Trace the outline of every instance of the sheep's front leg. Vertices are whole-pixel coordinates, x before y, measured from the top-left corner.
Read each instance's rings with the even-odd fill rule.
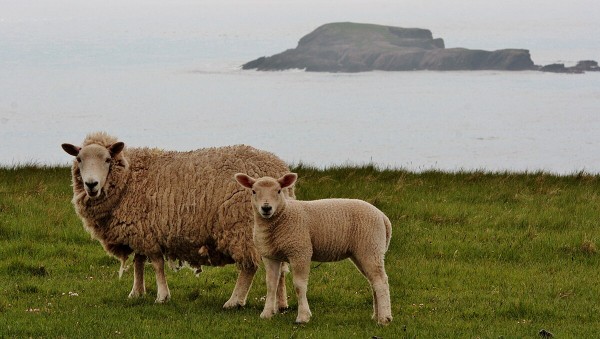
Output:
[[[266,319],[270,318],[278,312],[278,305],[277,294],[280,277],[281,263],[282,262],[263,257],[263,261],[265,266],[266,272],[266,279],[267,293],[266,298],[265,305],[260,317]]]
[[[292,267],[293,281],[298,301],[298,313],[295,323],[307,323],[312,315],[309,306],[307,298],[307,289],[310,266],[310,258],[306,259],[302,259],[297,261],[289,261]]]
[[[164,260],[163,256],[158,256],[151,259],[152,264],[155,271],[157,287],[157,294],[156,303],[162,303],[168,301],[170,298],[170,292],[167,283],[164,270]]]
[[[244,306],[246,303],[247,296],[252,283],[252,281],[258,267],[252,267],[250,268],[246,268],[240,269],[239,273],[234,290],[230,298],[223,306],[223,308],[227,309]]]
[[[133,298],[139,297],[144,295],[146,291],[145,289],[144,274],[144,267],[147,257],[144,255],[136,253],[134,256],[134,277],[133,286],[131,291],[128,297]]]

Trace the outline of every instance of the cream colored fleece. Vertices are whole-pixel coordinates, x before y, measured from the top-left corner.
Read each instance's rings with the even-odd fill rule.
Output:
[[[234,173],[244,171],[256,175],[282,175],[288,171],[288,166],[273,154],[247,146],[235,146],[203,149],[187,152],[175,152],[144,148],[127,148],[113,159],[102,197],[90,200],[85,194],[77,162],[73,162],[72,172],[73,184],[73,203],[86,228],[104,247],[106,251],[122,260],[127,258],[133,252],[150,257],[164,255],[169,258],[187,261],[191,266],[210,265],[222,265],[235,262],[240,268],[249,267],[256,269],[260,258],[252,241],[252,221],[250,200],[251,194],[237,185],[232,178]],[[118,140],[104,133],[95,133],[88,136],[82,145],[98,144],[107,147]],[[205,245],[210,257],[201,256],[198,251]],[[291,188],[288,193],[293,198],[295,193]]]

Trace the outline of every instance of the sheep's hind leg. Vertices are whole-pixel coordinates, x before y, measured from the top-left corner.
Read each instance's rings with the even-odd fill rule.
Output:
[[[379,325],[388,325],[392,320],[390,294],[388,280],[385,270],[383,257],[370,261],[360,259],[352,256],[352,260],[360,271],[368,280],[371,286],[373,294],[373,318]]]
[[[277,304],[279,311],[283,311],[288,309],[288,305],[286,285],[285,275],[289,270],[289,265],[282,261],[281,265],[279,281],[277,289]]]
[[[248,293],[252,283],[252,280],[257,270],[257,267],[253,267],[249,268],[244,268],[240,269],[238,277],[236,283],[235,287],[230,298],[223,306],[223,308],[227,309],[245,306]]]
[[[145,287],[144,276],[144,267],[147,257],[144,255],[135,253],[134,258],[134,277],[133,286],[131,291],[128,297],[130,298],[134,298],[142,296],[146,293]]]
[[[278,302],[277,297],[278,285],[280,280],[281,262],[263,257],[263,261],[265,266],[266,274],[266,279],[267,293],[264,308],[260,316],[260,317],[264,319],[268,319],[278,312]]]
[[[157,303],[162,303],[168,301],[170,298],[170,293],[165,275],[164,268],[164,260],[163,256],[158,256],[151,259],[152,264],[155,271],[157,287],[157,297],[155,301]]]

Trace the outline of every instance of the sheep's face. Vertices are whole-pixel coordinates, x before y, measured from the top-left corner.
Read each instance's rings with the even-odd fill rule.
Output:
[[[118,142],[108,147],[95,144],[88,145],[81,148],[70,144],[63,144],[62,147],[67,153],[76,157],[76,161],[75,166],[79,169],[81,178],[86,194],[91,198],[95,198],[101,195],[104,186],[114,157],[121,152],[124,146],[123,142]]]
[[[256,179],[250,177],[244,174],[239,173],[235,175],[235,177],[239,184],[252,190],[252,197],[251,199],[254,210],[264,219],[268,219],[275,215],[285,203],[286,198],[282,190],[293,185],[297,178],[297,174],[293,173],[289,173],[278,179],[267,177]]]

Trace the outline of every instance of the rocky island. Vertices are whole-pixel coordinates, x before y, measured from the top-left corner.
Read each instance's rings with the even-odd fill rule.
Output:
[[[432,70],[528,70],[537,69],[532,60],[527,49],[505,49],[493,51],[475,50],[460,48],[445,48],[443,38],[433,38],[431,30],[416,28],[404,28],[371,24],[365,24],[345,22],[325,24],[300,39],[297,47],[269,57],[262,57],[244,64],[242,69],[271,70],[302,69],[315,72],[358,72],[378,70],[391,71]]]
[[[269,57],[261,57],[245,64],[241,67],[246,70],[272,71],[294,69],[302,69],[312,72],[360,72],[378,70],[389,71],[436,70],[440,71],[461,70],[504,70],[508,71],[529,70],[540,70],[546,72],[569,73],[581,73],[589,71],[600,71],[598,63],[592,60],[580,61],[576,66],[566,67],[562,64],[553,64],[541,67],[534,64],[527,49],[503,49],[494,51],[476,50],[461,48],[446,48],[442,38],[433,38],[431,30],[416,28],[406,28],[369,24],[344,22],[325,24],[300,39],[297,47]]]

